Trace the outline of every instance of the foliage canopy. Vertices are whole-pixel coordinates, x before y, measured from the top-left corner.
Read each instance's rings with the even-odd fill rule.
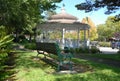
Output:
[[[47,10],[52,10],[56,8],[57,6],[56,7],[55,3],[58,3],[63,0],[0,0],[1,5],[0,6],[0,25],[2,25],[6,28],[6,32],[9,34],[13,33],[16,34],[16,38],[19,34],[25,34],[23,33],[32,34],[35,32],[33,30],[38,22],[42,22],[41,21],[43,18],[42,13]]]
[[[105,12],[105,14],[109,14],[114,13],[118,10],[119,12],[120,6],[120,0],[86,0],[86,2],[78,4],[76,6],[78,10],[85,10],[85,12],[89,12],[99,10],[101,8],[107,7],[105,8],[107,8]],[[120,19],[120,14],[119,14],[116,16],[119,21]]]
[[[97,26],[98,36],[99,36],[99,40],[104,40],[108,39],[112,37],[115,37],[116,33],[120,33],[120,23],[119,25],[120,21],[116,22],[114,22],[115,18],[116,17],[111,16],[109,17],[108,17],[105,24],[101,24]],[[120,38],[119,36],[118,38]],[[107,33],[106,34],[106,32],[107,32]]]

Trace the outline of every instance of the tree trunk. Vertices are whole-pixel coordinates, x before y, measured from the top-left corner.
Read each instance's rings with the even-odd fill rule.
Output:
[[[32,35],[30,34],[29,38],[29,42],[32,42]]]
[[[19,42],[19,34],[17,30],[16,29],[16,33],[15,42]]]

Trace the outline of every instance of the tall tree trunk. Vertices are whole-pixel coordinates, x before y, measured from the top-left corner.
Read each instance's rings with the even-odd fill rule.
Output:
[[[33,28],[33,29],[34,34],[33,32],[34,37],[34,41],[36,38],[36,28]]]
[[[32,42],[32,35],[30,34],[29,38],[29,42]]]
[[[16,32],[15,42],[19,42],[19,33],[17,29]]]

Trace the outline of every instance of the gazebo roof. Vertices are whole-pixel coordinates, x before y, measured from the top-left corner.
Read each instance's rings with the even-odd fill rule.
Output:
[[[44,30],[50,29],[48,30],[53,30],[57,29],[62,30],[64,28],[67,30],[78,30],[76,29],[85,30],[89,30],[90,26],[88,24],[80,23],[82,22],[78,21],[78,18],[72,15],[67,13],[64,8],[62,8],[60,13],[56,14],[57,15],[53,15],[49,18],[50,19],[45,22],[46,23],[38,24],[37,27]]]
[[[62,8],[60,13],[56,14],[57,15],[53,15],[48,19],[53,20],[65,19],[68,20],[78,20],[78,18],[72,15],[67,13],[64,8]]]
[[[64,28],[67,30],[78,30],[76,29],[85,30],[89,30],[90,26],[88,24],[84,24],[79,22],[68,23],[70,24],[66,23],[52,22],[44,22],[46,23],[38,24],[37,28],[38,26],[38,30],[40,27],[40,29],[45,30],[62,30]]]

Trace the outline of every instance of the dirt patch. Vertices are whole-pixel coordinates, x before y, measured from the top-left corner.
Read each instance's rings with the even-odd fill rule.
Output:
[[[77,64],[73,64],[73,71],[76,71],[78,73],[89,72],[87,71],[93,72],[95,70],[91,67],[86,65]]]
[[[69,65],[67,64],[62,65],[60,68],[62,68],[60,69],[60,73],[61,71],[67,71],[67,72],[65,72],[65,73],[84,73],[84,72],[88,72],[89,71],[89,72],[93,72],[94,70],[93,68],[87,65],[77,64],[77,63],[74,63],[72,62],[72,70],[70,71]],[[40,61],[41,60],[44,61],[47,64],[51,65],[54,69],[56,69],[56,72],[53,71],[52,72],[51,71],[46,73],[52,74],[51,73],[53,74],[57,72],[58,73],[58,71],[57,71],[58,62],[55,61],[54,59],[51,59],[51,58],[39,58],[39,57],[34,57],[34,58],[33,57],[32,58],[34,61],[37,60]],[[55,68],[54,68],[55,67]],[[64,72],[63,72],[64,73]]]

